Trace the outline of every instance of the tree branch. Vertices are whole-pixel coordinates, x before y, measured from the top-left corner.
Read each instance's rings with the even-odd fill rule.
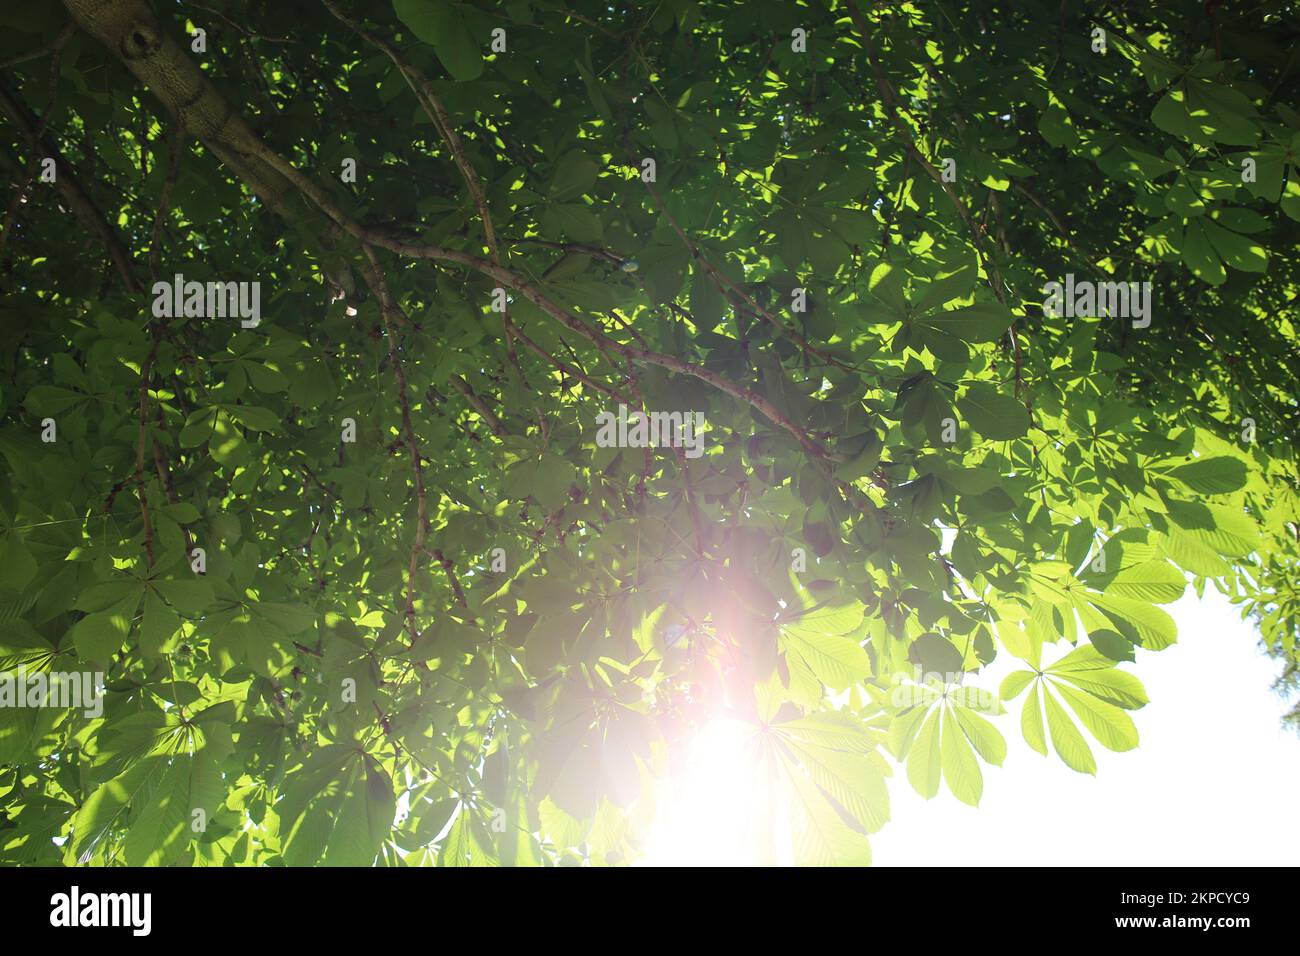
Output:
[[[453,387],[463,395],[470,404],[488,424],[495,435],[503,435],[504,429],[500,420],[492,411],[481,397],[475,393],[467,381],[461,375],[451,375],[450,380]]]
[[[81,24],[120,56],[133,73],[156,93],[196,136],[240,174],[252,177],[255,190],[286,184],[294,187],[341,229],[367,246],[383,248],[405,257],[453,262],[473,269],[522,294],[547,314],[601,349],[696,378],[745,403],[793,437],[809,453],[822,460],[837,460],[811,434],[756,391],[736,384],[706,368],[658,352],[617,342],[551,301],[539,288],[501,265],[470,254],[391,236],[362,226],[346,214],[320,186],[264,143],[192,64],[174,41],[164,35],[141,0],[64,0]],[[273,188],[267,200],[278,208],[285,205],[284,190]]]
[[[77,27],[75,21],[69,21],[54,38],[40,47],[28,52],[14,56],[0,63],[0,69],[7,69],[31,60],[39,58],[53,51],[60,50],[71,37]]]
[[[417,500],[417,519],[415,537],[408,563],[408,576],[404,611],[409,641],[414,645],[418,636],[414,607],[414,590],[419,558],[423,551],[429,524],[422,460],[411,417],[407,381],[403,365],[397,352],[395,331],[390,317],[400,310],[393,298],[382,269],[372,249],[368,246],[363,246],[368,265],[362,273],[379,301],[387,339],[390,360],[397,381],[403,433],[412,462]]]
[[[500,266],[499,245],[481,181],[470,163],[450,117],[426,76],[404,60],[393,46],[344,15],[332,0],[322,0],[327,9],[341,22],[390,58],[447,146],[468,188],[481,220],[490,260]],[[523,380],[514,345],[516,331],[508,311],[502,310],[502,317],[508,358]]]
[[[992,290],[999,302],[1006,302],[1002,280],[996,264],[985,249],[980,226],[973,219],[968,208],[942,174],[919,149],[898,112],[897,97],[883,70],[870,35],[870,27],[854,0],[846,0],[848,13],[859,33],[877,85],[886,114],[899,133],[903,147],[940,186],[971,233],[977,253],[985,265],[990,277]]]
[[[806,352],[816,357],[826,364],[848,370],[852,367],[810,344],[805,337],[789,327],[780,319],[758,304],[750,295],[721,273],[707,260],[697,245],[684,231],[652,184],[648,180],[644,184],[659,210],[691,255],[726,299],[729,291],[740,297],[755,313],[762,316],[778,333],[791,339]],[[635,168],[634,159],[629,153],[629,159]]]
[[[123,242],[82,186],[74,170],[38,130],[37,122],[21,101],[0,81],[0,110],[18,129],[29,148],[55,160],[55,185],[73,213],[87,230],[98,237],[129,292],[140,291],[140,285],[133,272],[131,257]]]

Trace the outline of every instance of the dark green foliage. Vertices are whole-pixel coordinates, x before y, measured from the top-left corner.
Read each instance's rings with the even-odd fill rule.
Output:
[[[0,709],[0,861],[21,863],[450,865],[626,862],[640,853],[654,785],[696,729],[723,715],[749,723],[756,757],[793,808],[794,856],[803,863],[868,862],[867,836],[888,821],[887,775],[898,765],[918,791],[979,802],[983,764],[1001,764],[1009,719],[1035,748],[1092,773],[1092,744],[1131,750],[1144,691],[1126,668],[1177,638],[1165,605],[1211,581],[1254,616],[1271,651],[1294,663],[1297,654],[1296,251],[1300,246],[1300,128],[1292,51],[1300,21],[1282,5],[1145,4],[1099,17],[1047,0],[870,5],[712,2],[315,3],[242,0],[199,6],[70,0],[0,13],[0,156],[10,177],[0,269],[0,663],[5,671],[105,673],[102,715],[74,708]],[[704,453],[600,446],[596,417],[628,407],[705,414]],[[197,282],[260,282],[260,319],[155,316],[152,284],[179,275]],[[1150,325],[1093,308],[1045,315],[1046,283],[1150,283]],[[992,694],[978,672],[1000,653],[1028,662]],[[59,156],[55,183],[41,180],[44,157]]]

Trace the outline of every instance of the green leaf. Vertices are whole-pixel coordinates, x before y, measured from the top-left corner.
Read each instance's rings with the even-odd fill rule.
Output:
[[[793,745],[795,754],[814,782],[843,808],[864,832],[873,833],[882,828],[889,819],[889,800],[884,778],[879,769],[866,755],[842,752],[807,743]]]
[[[1180,571],[1164,560],[1144,562],[1132,565],[1112,574],[1103,576],[1085,575],[1086,582],[1115,597],[1128,598],[1147,603],[1164,604],[1178,600],[1183,595],[1186,585],[1186,579]]]
[[[1138,744],[1138,733],[1132,719],[1121,709],[1099,698],[1075,689],[1063,683],[1056,683],[1055,688],[1093,736],[1108,749],[1119,752],[1134,749]]]
[[[199,409],[191,413],[188,417],[178,436],[179,445],[183,448],[191,448],[196,447],[212,439],[214,435],[215,418],[220,409],[213,407]]]
[[[556,239],[569,239],[574,241],[592,243],[600,241],[603,235],[603,227],[600,219],[591,209],[580,202],[548,204],[542,222],[544,233]]]
[[[130,631],[141,600],[141,592],[137,590],[111,608],[85,616],[74,625],[70,632],[70,637],[81,658],[86,661],[105,662],[124,644]]]
[[[903,274],[899,268],[889,263],[881,262],[874,267],[868,281],[868,287],[871,293],[879,299],[901,318],[908,310],[908,304],[904,295]]]
[[[163,763],[152,785],[142,789],[133,802],[131,820],[123,847],[123,862],[130,866],[161,866],[173,861],[187,841],[190,834],[190,780],[191,758],[187,755],[178,755],[170,758],[154,757]]]
[[[1151,114],[1151,119],[1157,127],[1180,138],[1193,142],[1203,142],[1204,138],[1199,124],[1191,118],[1187,104],[1186,90],[1184,84],[1179,84],[1158,101]]]
[[[22,591],[37,573],[37,563],[17,533],[10,533],[0,539],[0,584],[11,588],[15,591]]]
[[[814,712],[790,721],[783,722],[777,725],[782,734],[794,736],[798,740],[818,746],[844,752],[866,754],[874,752],[876,748],[876,739],[861,722],[850,715],[836,712]]]
[[[438,863],[440,867],[486,866],[488,854],[476,838],[473,823],[473,811],[462,805],[456,818],[439,848]]]
[[[174,638],[180,629],[180,620],[177,614],[160,598],[150,591],[144,597],[140,634],[140,651],[148,656],[156,656],[171,650],[176,642]]]
[[[391,781],[374,759],[343,744],[330,744],[315,752],[297,773],[287,779],[284,799],[279,809],[284,840],[284,858],[287,865],[369,866],[393,826],[396,804]]]
[[[1230,556],[1245,556],[1256,550],[1260,545],[1259,532],[1254,522],[1239,507],[1233,508],[1199,502],[1171,502],[1169,506],[1169,516],[1188,536],[1219,554]]]
[[[1107,593],[1091,594],[1087,598],[1095,606],[1099,608],[1123,631],[1127,626],[1133,631],[1143,647],[1149,650],[1163,650],[1177,641],[1177,628],[1172,618],[1159,608],[1143,602]]]
[[[253,613],[277,629],[288,635],[298,634],[312,626],[316,621],[316,612],[310,607],[279,602],[263,602],[253,605]]]
[[[908,651],[909,660],[917,664],[925,674],[952,675],[960,674],[964,670],[963,655],[948,639],[936,634],[925,634],[913,641]]]
[[[973,263],[964,263],[950,271],[939,274],[925,287],[915,302],[915,308],[918,313],[925,313],[931,310],[939,309],[947,302],[970,295],[977,280],[977,272]],[[989,313],[997,315],[1000,321],[1001,313]],[[969,313],[965,320],[970,321]]]
[[[1116,663],[1090,645],[1084,644],[1077,647],[1051,665],[1045,668],[1045,672],[1057,675],[1090,673],[1114,668]]]
[[[917,792],[927,799],[934,797],[938,792],[942,768],[940,749],[940,707],[932,710],[922,725],[908,753],[907,762],[907,775],[909,781]]]
[[[1010,700],[1015,698],[1027,687],[1031,684],[1037,675],[1033,671],[1019,670],[1010,673],[1003,680],[1000,686],[998,696],[1003,700]]]
[[[1040,701],[1040,687],[1039,683],[1034,683],[1022,709],[1021,722],[1022,733],[1026,742],[1032,748],[1043,755],[1047,756],[1047,747]]]
[[[981,758],[986,762],[1000,767],[1006,755],[1006,743],[1001,733],[993,724],[978,713],[966,707],[954,706],[953,712],[962,731]]]
[[[916,324],[942,336],[952,336],[970,343],[983,343],[996,342],[1011,326],[1016,319],[1007,307],[999,303],[979,303],[949,311],[935,312],[915,319]]]
[[[905,710],[893,716],[890,722],[886,741],[889,751],[900,761],[904,759],[910,751],[930,709],[941,698],[937,692],[927,687],[914,686],[908,687],[902,702],[909,705]]]
[[[530,486],[530,493],[540,504],[549,509],[558,509],[569,499],[569,491],[576,477],[575,469],[572,463],[557,455],[545,454],[533,468]]]
[[[1095,774],[1096,766],[1092,753],[1082,735],[1053,695],[1044,688],[1043,695],[1045,699],[1047,723],[1053,747],[1064,763],[1072,769],[1082,773]]]
[[[784,652],[801,660],[821,683],[835,690],[843,690],[869,677],[872,672],[870,660],[862,646],[855,640],[833,634],[782,628],[779,644]]]
[[[1099,615],[1100,625],[1088,627],[1088,639],[1098,652],[1116,662],[1123,661],[1133,662],[1136,658],[1133,643],[1126,639],[1116,631],[1109,627],[1110,622]]]
[[[870,845],[866,837],[850,828],[828,802],[822,792],[812,783],[797,773],[790,773],[786,777],[793,791],[791,831],[795,864],[803,866],[868,866],[871,861]]]
[[[252,430],[271,432],[278,430],[281,424],[278,416],[270,410],[261,406],[238,405],[225,406],[226,413],[236,422]]]
[[[1029,415],[1024,405],[1014,397],[1001,393],[996,386],[985,383],[978,383],[967,388],[957,407],[963,418],[977,431],[986,438],[994,440],[1004,440],[1022,437],[1027,433],[1029,426]]]
[[[1117,707],[1128,710],[1141,708],[1149,702],[1144,687],[1135,675],[1116,669],[1093,670],[1082,673],[1072,672],[1054,672],[1056,676],[1066,680],[1095,697]]]
[[[1183,243],[1183,258],[1186,265],[1196,277],[1212,285],[1222,285],[1226,280],[1227,274],[1205,231],[1198,220],[1192,220],[1187,226]]]
[[[1202,458],[1169,470],[1168,475],[1192,490],[1201,494],[1219,494],[1234,491],[1244,486],[1247,479],[1247,469],[1245,463],[1238,458],[1226,456]]]
[[[72,849],[76,858],[95,851],[112,828],[126,826],[126,809],[138,795],[152,785],[166,768],[166,761],[158,755],[134,762],[126,771],[95,788],[84,801],[73,819]]]
[[[182,524],[190,524],[200,519],[200,513],[194,505],[182,502],[165,505],[161,510],[171,519]]]
[[[438,58],[451,76],[458,81],[474,80],[481,76],[484,68],[482,46],[474,37],[457,5],[436,0],[394,0],[394,8],[397,15],[419,39],[433,46]]]
[[[200,615],[212,605],[215,599],[212,587],[208,582],[200,580],[157,580],[156,586],[159,593],[171,606],[181,613],[189,615]]]
[[[561,158],[557,165],[551,190],[551,198],[558,200],[570,200],[587,193],[596,182],[599,172],[599,166],[584,153],[577,151],[571,151]]]
[[[37,385],[28,392],[24,403],[34,415],[58,416],[88,400],[88,396],[75,390],[46,385]]]
[[[974,751],[966,738],[954,713],[945,709],[942,726],[941,757],[944,779],[954,796],[971,806],[977,806],[982,792],[982,775]]]
[[[1201,226],[1214,249],[1225,263],[1239,270],[1257,273],[1263,273],[1267,270],[1268,254],[1265,248],[1257,242],[1227,230],[1212,222],[1203,222]]]

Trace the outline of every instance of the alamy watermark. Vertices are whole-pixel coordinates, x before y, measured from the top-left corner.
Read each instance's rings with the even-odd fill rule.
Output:
[[[1094,282],[1090,280],[1075,281],[1074,274],[1066,274],[1064,283],[1053,281],[1046,283],[1041,290],[1047,297],[1043,304],[1043,314],[1047,317],[1082,317],[1101,316],[1133,319],[1132,328],[1143,329],[1151,325],[1151,282]]]
[[[922,671],[914,676],[900,673],[894,675],[888,693],[888,699],[891,706],[899,711],[918,706],[929,706],[938,696],[951,697],[968,709],[988,713],[999,713],[999,700],[997,695],[985,689],[963,684],[968,675],[964,672]]]
[[[128,927],[135,937],[150,936],[152,895],[148,892],[115,893],[99,892],[81,892],[79,886],[73,885],[68,893],[57,893],[51,896],[50,926],[61,928],[94,927]]]
[[[17,671],[0,673],[0,708],[62,708],[83,709],[86,717],[99,718],[103,711],[104,672],[36,672],[29,674],[23,665]]]
[[[260,282],[210,282],[186,281],[183,275],[177,273],[172,283],[161,281],[154,283],[152,290],[154,297],[152,312],[155,318],[200,317],[239,317],[243,329],[253,329],[260,323]]]
[[[626,405],[620,403],[617,415],[611,411],[602,411],[596,417],[597,428],[596,443],[601,448],[619,447],[623,448],[674,447],[684,448],[686,458],[699,458],[703,453],[703,440],[704,412],[646,412],[636,409],[629,412]]]

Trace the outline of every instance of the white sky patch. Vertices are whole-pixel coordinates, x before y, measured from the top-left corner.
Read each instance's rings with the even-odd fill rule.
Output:
[[[944,788],[928,803],[897,772],[890,782],[891,822],[871,839],[875,865],[1171,866],[1292,865],[1300,854],[1300,819],[1292,809],[1300,787],[1300,737],[1280,725],[1287,704],[1269,690],[1282,665],[1260,652],[1254,626],[1211,585],[1202,600],[1190,589],[1178,603],[1165,606],[1178,623],[1179,643],[1159,653],[1138,652],[1137,664],[1120,664],[1143,680],[1151,703],[1131,714],[1142,738],[1137,750],[1114,754],[1088,738],[1099,767],[1096,778],[1069,770],[1051,749],[1045,759],[1029,748],[1019,731],[1020,699],[1009,702],[1007,714],[993,719],[1008,741],[1008,755],[1002,769],[981,764],[985,788],[979,809],[963,805]],[[1023,665],[1002,649],[994,664],[968,682],[995,691],[1005,674]],[[1051,662],[1068,648],[1044,647],[1044,662]]]

